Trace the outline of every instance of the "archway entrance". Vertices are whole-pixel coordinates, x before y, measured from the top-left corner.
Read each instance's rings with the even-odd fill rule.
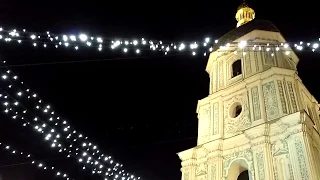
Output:
[[[252,180],[250,173],[248,170],[248,165],[244,159],[237,159],[232,162],[228,170],[227,180]]]
[[[237,179],[238,180],[249,180],[249,174],[248,170],[246,170],[241,173],[240,174]]]

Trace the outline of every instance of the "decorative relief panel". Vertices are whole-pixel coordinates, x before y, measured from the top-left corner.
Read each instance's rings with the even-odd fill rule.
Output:
[[[255,68],[256,72],[259,72],[259,66],[258,55],[257,51],[254,51],[254,56]]]
[[[224,103],[224,118],[225,124],[224,129],[226,133],[234,133],[245,129],[251,126],[251,122],[250,115],[248,98],[248,94],[246,91],[245,93],[237,95],[228,100],[227,99]],[[235,118],[231,118],[230,115],[230,111],[232,110],[233,106],[236,102],[237,103],[241,104],[242,108],[241,113]]]
[[[277,98],[276,93],[275,85],[273,81],[263,84],[263,92],[265,104],[266,110],[267,119],[270,120],[274,119],[275,118],[279,117],[279,113],[278,102]]]
[[[244,60],[245,63],[247,77],[248,75],[249,77],[252,73],[251,64],[251,53],[249,50],[249,53],[247,55],[243,56],[243,57],[245,61]]]
[[[284,78],[283,83],[284,91],[285,93],[288,105],[288,111],[290,115],[291,111],[292,113],[290,100],[289,96],[289,92],[287,88],[287,84]]]
[[[277,80],[277,81],[279,92],[281,104],[282,109],[283,113],[287,114],[288,113],[287,109],[286,102],[283,89],[282,82],[281,80]]]
[[[293,174],[292,166],[290,162],[288,143],[284,140],[277,140],[272,146],[272,154],[274,159],[273,164],[274,162],[274,170],[275,180],[281,180],[283,179],[288,180],[292,180],[294,179]],[[280,176],[282,178],[279,178],[279,174]]]
[[[251,90],[252,100],[253,105],[253,109],[254,121],[257,120],[261,119],[261,115],[260,106],[259,93],[257,85],[255,88],[254,86]]]
[[[274,174],[275,180],[294,180],[294,178],[292,166],[290,162],[289,154],[285,155],[282,155],[274,157],[273,164]]]
[[[264,160],[264,156],[263,151],[256,153],[257,165],[259,180],[263,180],[265,179],[265,175]]]
[[[273,166],[274,170],[275,180],[283,180],[281,179],[290,180],[294,180],[293,170],[292,168],[291,161],[289,155],[289,150],[287,142],[284,140],[277,140],[272,146],[272,154],[274,159],[273,163],[274,167]]]
[[[213,135],[215,135],[219,133],[219,103],[215,103],[213,106]]]
[[[284,140],[279,140],[275,142],[272,146],[272,152],[273,156],[276,156],[288,153],[288,145],[286,141]]]
[[[294,180],[294,177],[292,165],[291,163],[288,163],[289,177],[290,179],[287,180]],[[289,157],[289,154],[287,154],[286,158],[287,156],[287,159],[291,159]]]
[[[305,152],[302,142],[303,141],[299,138],[295,138],[295,145],[297,156],[298,162],[302,180],[309,180],[309,176],[307,168],[306,159],[307,158]]]
[[[246,149],[244,150],[235,152],[231,154],[225,156],[224,159],[223,165],[224,171],[224,176],[226,177],[233,161],[236,159],[245,159],[245,160],[248,165],[248,170],[249,172],[253,171],[252,162],[252,151],[250,149]]]
[[[293,112],[297,112],[298,110],[296,101],[295,96],[293,91],[293,87],[292,82],[288,82],[288,86],[290,97],[292,104]]]
[[[202,164],[198,164],[198,166],[196,168],[196,176],[200,176],[208,174],[207,173],[207,167],[206,163],[200,163]]]
[[[273,66],[274,64],[274,55],[272,55],[272,52],[271,52],[269,47],[269,51],[267,47],[265,51],[263,51],[264,59],[264,64],[269,66]]]

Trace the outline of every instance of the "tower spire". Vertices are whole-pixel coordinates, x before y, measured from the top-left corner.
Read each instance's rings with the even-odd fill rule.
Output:
[[[246,0],[243,0],[243,3],[239,6],[237,10],[236,17],[235,17],[237,21],[238,21],[237,26],[238,27],[251,21],[255,18],[255,12],[252,8],[251,9],[248,5],[245,1]]]

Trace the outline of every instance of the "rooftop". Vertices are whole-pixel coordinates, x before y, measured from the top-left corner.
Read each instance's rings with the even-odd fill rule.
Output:
[[[249,33],[254,30],[260,30],[276,32],[280,32],[279,30],[271,21],[267,20],[253,20],[237,28],[232,29],[232,30],[225,34],[220,38],[218,39],[218,43],[214,45],[213,50],[217,50],[220,46],[223,46],[234,41],[239,38]]]

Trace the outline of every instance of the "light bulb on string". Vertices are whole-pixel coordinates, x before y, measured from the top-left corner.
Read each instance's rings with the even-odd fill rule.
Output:
[[[58,134],[55,139],[51,139],[52,135],[48,135],[49,128],[48,130],[46,124],[39,124],[40,120],[37,119],[39,118],[33,118],[37,121],[27,122],[23,124],[24,126],[29,125],[33,125],[39,134],[40,133],[46,135],[44,138],[46,140],[51,140],[51,146],[52,148],[63,148],[62,144],[60,142],[59,144],[59,139],[56,139],[61,136]],[[35,109],[37,109],[47,112],[49,108],[51,111],[51,106],[47,105],[42,105],[38,103],[42,103],[40,99],[39,101],[36,93],[32,93],[28,88],[24,91],[27,92],[33,97],[35,97],[32,99],[28,98],[28,100],[32,100],[36,103],[36,107],[40,107]],[[93,152],[94,150],[93,156],[91,157],[96,157],[97,159],[102,159],[103,156],[96,146],[91,143],[88,144],[93,148],[87,150]],[[67,121],[63,121],[61,124],[65,125],[64,128],[65,131],[70,131],[68,130],[72,127],[65,122]],[[82,134],[77,135],[75,130],[73,130],[74,134],[81,139],[82,135]],[[100,161],[95,160],[95,161],[95,165],[102,165]],[[73,153],[73,154],[77,155],[79,151],[78,147]],[[115,166],[117,168],[113,168],[116,172],[119,168],[116,164]],[[54,111],[50,112],[52,113],[46,113],[44,114],[52,115]],[[65,146],[64,151],[68,151],[68,147],[67,149]],[[95,156],[95,152],[98,156],[98,158]],[[59,149],[59,152],[63,152],[61,151],[63,150]],[[57,117],[56,117],[57,120],[61,118]],[[27,110],[23,112],[27,113]],[[51,116],[49,120],[53,118]],[[56,126],[59,123],[55,123]],[[83,139],[87,140],[87,137]],[[93,158],[91,162],[93,162],[94,160]],[[36,124],[32,122],[37,122]],[[20,92],[21,90],[17,91]],[[17,84],[21,85],[18,83],[17,83]],[[70,135],[67,136],[70,137]],[[7,76],[9,75],[8,73]],[[18,116],[20,115],[19,113]],[[69,153],[68,156],[70,155]]]
[[[184,50],[190,52],[191,52],[192,55],[196,55],[201,49],[200,49],[198,44],[202,44],[203,43],[193,42],[190,46],[190,47],[185,45],[184,43],[178,44],[180,43],[171,43],[173,42],[168,43],[161,41],[151,41],[142,40],[143,44],[148,44],[148,41],[149,42],[150,48],[152,50],[157,50],[165,53],[166,55],[169,50],[172,51],[177,48],[180,51]],[[271,43],[258,43],[248,42],[244,45],[240,43],[235,43],[231,42],[221,46],[223,48],[218,51],[227,51],[232,47],[244,48],[247,49],[246,47],[252,47],[258,45],[258,51],[262,49],[272,53],[269,48],[272,47],[277,47],[279,51],[290,47],[288,46],[286,47],[287,44],[281,46],[279,43],[269,44]],[[85,34],[81,34],[77,37],[80,39],[79,43],[82,43],[78,45],[80,46],[97,47],[97,45],[100,49],[100,44],[96,44],[98,43],[107,42],[105,41],[101,41],[97,40],[100,38],[96,38],[92,37],[90,38]],[[128,52],[129,47],[135,46],[140,47],[138,41],[134,40],[133,41],[125,40],[126,41],[120,40],[115,40],[117,41],[113,41],[113,48],[119,47],[122,48],[125,53]],[[55,39],[52,38],[46,39],[51,41],[55,41],[55,47],[58,47],[57,42],[60,46],[61,45],[63,44],[58,40],[60,39],[69,45],[76,45],[69,41],[73,41],[71,37],[66,36],[68,38],[63,38],[65,36],[57,35]],[[297,50],[303,50],[305,46],[312,47],[312,51],[315,51],[316,44],[301,43],[300,41],[299,45],[293,46]],[[31,35],[31,40],[33,43],[36,47],[38,42],[43,40],[43,36],[36,35],[40,33],[36,33]],[[209,51],[205,51],[204,54],[205,55],[214,50],[211,46],[213,46],[213,43],[209,44],[207,44],[213,41],[208,41],[205,38],[205,42],[208,47],[205,49],[209,48]],[[62,125],[61,125],[60,130],[67,133],[71,131],[72,131],[70,127],[68,128]],[[48,111],[50,110],[44,110],[42,106],[38,104],[38,108],[41,112],[41,113],[45,112],[47,114],[52,114]],[[37,130],[41,133],[43,133],[47,131],[42,128],[38,128]],[[286,55],[289,55],[291,51],[290,49],[286,49],[288,50],[284,51]],[[91,148],[87,150],[95,153],[98,151],[93,151],[96,149]],[[53,142],[54,146],[59,146],[59,142]],[[168,48],[165,48],[167,45],[171,47],[175,47],[172,49]],[[74,135],[78,139],[73,139],[76,140],[80,140],[79,136]],[[102,52],[102,47],[106,46],[104,45],[106,44],[101,44],[101,50]],[[12,40],[7,38],[5,41],[8,42]],[[140,52],[140,49],[136,49],[135,53],[136,52]],[[65,135],[70,138],[71,140],[73,136]],[[56,126],[60,126],[60,124],[59,123],[55,123]],[[216,39],[214,42],[216,45],[218,42]],[[17,91],[14,95],[15,97],[18,92]],[[33,100],[33,98],[28,98],[29,100]],[[2,80],[7,80],[3,78],[3,76],[2,75]],[[243,51],[243,55],[247,54]],[[13,86],[9,85],[8,87],[10,88]],[[34,101],[36,102],[34,103],[40,103],[40,99],[39,102]],[[14,115],[16,116],[11,116],[16,118],[18,116]],[[118,43],[115,42],[119,42],[118,45],[114,45]],[[42,42],[39,46],[40,48],[41,46]],[[62,38],[57,37],[59,36],[62,37]],[[268,48],[265,48],[266,45]],[[65,46],[61,46],[59,47],[63,47]],[[74,43],[78,43],[78,40],[77,42]],[[51,119],[51,116],[50,118],[47,119]],[[81,141],[83,141],[82,138]],[[31,34],[26,34],[29,35]],[[186,42],[188,41],[183,41]],[[185,43],[188,44],[190,43]],[[74,46],[77,47],[79,46]],[[201,53],[203,52],[202,50]],[[40,120],[43,121],[45,120]],[[40,131],[38,130],[41,129]],[[95,146],[90,146],[93,147]]]
[[[125,54],[129,49],[133,49],[135,52],[139,51],[139,55],[141,51],[148,50],[154,51],[167,52],[164,47],[169,46],[174,48],[169,50],[178,53],[184,53],[188,50],[193,55],[195,51],[196,54],[201,53],[204,51],[207,56],[211,52],[212,52],[211,48],[209,50],[205,47],[211,47],[218,45],[219,40],[212,40],[208,36],[201,41],[192,41],[188,47],[184,45],[189,41],[182,41],[186,43],[180,43],[158,40],[148,40],[145,38],[141,38],[130,40],[126,39],[104,38],[100,36],[89,36],[88,34],[82,33],[77,35],[64,33],[65,34],[54,34],[49,31],[45,33],[37,33],[29,32],[25,30],[21,31],[15,29],[11,30],[2,29],[2,32],[0,40],[2,39],[6,42],[17,41],[19,44],[24,41],[27,42],[31,42],[32,46],[36,47],[40,44],[42,47],[46,48],[51,45],[56,48],[63,47],[67,48],[71,45],[77,51],[81,45],[88,48],[97,48],[99,52],[102,52],[109,49],[111,50],[119,47],[128,49],[123,51]],[[251,47],[258,44],[261,46],[273,46],[278,47],[280,51],[284,48],[288,48],[290,46],[288,44],[283,42],[279,43],[271,42],[247,42],[247,45],[243,46],[243,41],[239,42],[229,42],[225,44],[219,44],[223,47],[228,47],[227,44],[232,45],[229,47],[234,47],[238,46],[240,48],[247,47]],[[301,51],[307,49],[313,52],[317,52],[318,48],[313,48],[317,46],[317,42],[313,43],[301,41],[297,43],[291,43],[296,45],[291,48],[297,51]],[[149,50],[145,45],[149,45]],[[42,35],[46,33],[46,36]]]
[[[37,126],[34,128],[37,129],[40,133],[42,130],[42,128],[40,128]],[[57,145],[54,143],[53,142],[52,147],[55,147]]]
[[[56,175],[58,178],[67,180],[71,180],[71,179],[68,174],[69,173],[66,173],[56,170],[55,166],[48,166],[40,160],[36,160],[30,153],[28,153],[18,150],[14,148],[10,145],[6,143],[0,142],[0,147],[3,147],[4,150],[9,153],[16,156],[19,156],[27,160],[28,160],[29,163],[32,164],[41,170],[47,170],[52,171],[52,173]]]

